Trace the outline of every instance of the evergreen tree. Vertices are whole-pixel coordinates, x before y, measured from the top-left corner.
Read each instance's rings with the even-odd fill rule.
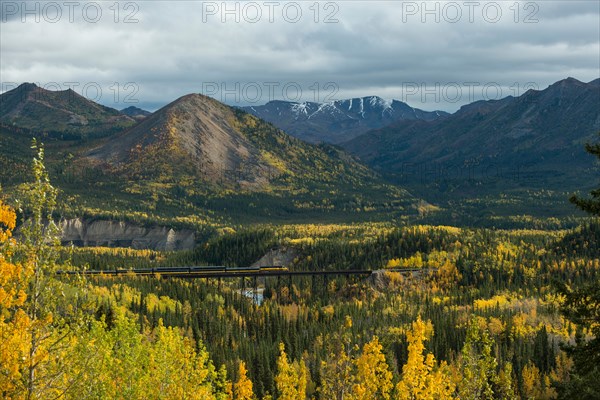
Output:
[[[579,333],[576,338],[576,344],[572,346],[565,346],[568,354],[572,357],[574,365],[570,381],[562,384],[558,384],[560,398],[600,399],[600,282],[596,281],[585,285],[577,290],[573,290],[565,285],[560,286],[560,290],[566,298],[561,310],[564,315],[580,327],[584,327],[591,331],[593,336],[592,340],[585,340]],[[600,216],[600,188],[591,192],[592,199],[584,199],[574,196],[570,197],[571,202],[581,209],[595,216]],[[586,150],[600,158],[600,143],[586,145]]]
[[[582,335],[579,329],[574,346],[564,346],[567,353],[573,360],[573,367],[569,382],[559,384],[559,398],[600,399],[600,282],[595,282],[585,285],[577,290],[573,290],[564,285],[561,289],[566,298],[562,307],[562,313],[581,328],[585,328],[593,335],[591,339],[587,340]]]
[[[600,216],[600,187],[590,192],[592,198],[583,198],[573,195],[569,200],[579,208],[595,216]],[[586,144],[585,148],[587,152],[596,156],[600,159],[600,142],[595,144]]]

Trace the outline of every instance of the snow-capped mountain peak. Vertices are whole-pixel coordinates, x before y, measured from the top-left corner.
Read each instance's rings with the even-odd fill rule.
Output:
[[[314,102],[294,102],[272,101],[263,106],[245,107],[245,111],[249,112],[274,124],[285,131],[302,139],[313,142],[320,142],[339,143],[360,135],[368,130],[382,127],[401,120],[431,120],[443,117],[448,114],[441,112],[430,112],[414,109],[405,103],[395,100],[389,101],[377,96],[368,96],[320,103]]]

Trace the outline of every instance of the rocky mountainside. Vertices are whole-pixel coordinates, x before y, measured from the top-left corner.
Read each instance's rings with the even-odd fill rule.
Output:
[[[196,94],[190,94],[174,101],[145,119],[136,126],[111,139],[106,143],[90,152],[89,156],[94,159],[121,169],[130,174],[139,174],[147,177],[172,179],[181,173],[191,175],[213,183],[225,181],[231,183],[235,172],[244,173],[237,182],[245,186],[259,186],[268,182],[268,176],[274,172],[271,163],[241,130],[242,124],[232,109],[207,97]]]
[[[324,103],[308,102],[302,103],[279,101],[272,101],[262,106],[244,107],[244,110],[269,122],[288,133],[303,140],[314,143],[326,142],[336,144],[350,140],[372,129],[380,128],[395,122],[409,120],[422,120],[429,121],[447,116],[447,112],[439,111],[429,112],[411,107],[405,103],[395,100],[390,102],[376,96],[372,96]]]
[[[544,90],[530,90],[519,97],[509,97],[495,101],[480,101],[465,106],[449,117],[432,121],[403,121],[378,130],[374,130],[343,144],[344,147],[378,170],[390,174],[401,174],[407,170],[406,166],[410,164],[412,172],[421,167],[425,167],[430,171],[452,171],[455,176],[461,171],[468,175],[470,169],[479,168],[481,172],[513,169],[518,171],[534,173],[543,179],[538,180],[538,184],[557,183],[560,177],[567,178],[571,175],[581,175],[582,168],[588,170],[594,161],[585,153],[584,143],[596,140],[595,136],[600,130],[600,80],[585,83],[569,78],[555,83]]]
[[[52,91],[44,89],[32,83],[24,83],[16,88],[0,95],[0,123],[4,125],[31,130],[37,133],[44,133],[63,139],[69,139],[90,138],[106,136],[119,131],[134,124],[134,119],[114,109],[106,107],[89,100],[70,89],[62,91]]]

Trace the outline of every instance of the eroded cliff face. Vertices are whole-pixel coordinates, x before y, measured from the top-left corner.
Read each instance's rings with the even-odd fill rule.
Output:
[[[195,233],[190,230],[176,230],[166,227],[146,227],[125,222],[102,220],[85,220],[78,218],[74,219],[63,220],[59,223],[62,230],[61,240],[64,245],[72,243],[77,246],[130,247],[136,249],[173,250],[193,249],[195,242]]]

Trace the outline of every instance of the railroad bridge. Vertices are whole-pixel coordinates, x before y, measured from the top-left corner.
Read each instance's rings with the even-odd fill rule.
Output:
[[[144,276],[165,279],[175,278],[184,279],[203,279],[207,280],[217,279],[220,290],[222,279],[240,279],[240,289],[242,293],[258,302],[259,278],[266,278],[273,277],[277,278],[277,287],[282,284],[281,280],[287,278],[283,284],[291,288],[293,277],[312,277],[312,286],[315,291],[320,287],[323,292],[327,291],[329,277],[338,276],[370,278],[387,271],[400,273],[404,275],[409,274],[413,276],[422,274],[435,269],[431,268],[403,268],[372,270],[362,269],[303,271],[293,271],[281,266],[228,267],[222,266],[184,266],[186,267],[129,269],[68,271],[57,271],[58,275],[79,275],[105,277],[114,276],[131,277]],[[322,277],[322,283],[317,281],[318,277]],[[251,282],[247,283],[245,278],[251,278]],[[253,296],[248,296],[249,291]]]
[[[163,278],[204,279],[216,278],[221,279],[233,278],[260,277],[267,277],[322,276],[326,277],[331,276],[361,276],[368,277],[376,273],[385,271],[406,274],[422,273],[432,270],[431,268],[399,268],[380,270],[357,269],[339,270],[295,271],[290,270],[286,267],[278,266],[244,267],[206,266],[186,266],[185,267],[159,268],[127,269],[95,270],[88,270],[78,271],[74,270],[64,271],[57,271],[57,275],[77,275],[102,276],[151,276]]]

